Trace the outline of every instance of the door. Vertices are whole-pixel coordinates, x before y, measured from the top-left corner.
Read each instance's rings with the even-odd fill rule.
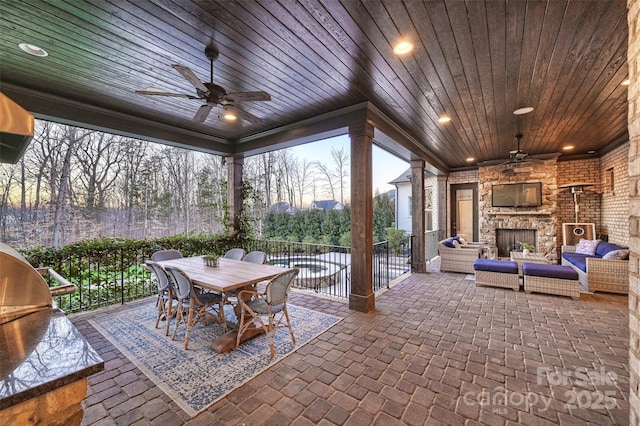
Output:
[[[451,231],[451,235],[459,235],[468,241],[479,241],[478,228],[478,207],[477,184],[458,184],[456,185],[451,185],[451,222],[450,227]]]

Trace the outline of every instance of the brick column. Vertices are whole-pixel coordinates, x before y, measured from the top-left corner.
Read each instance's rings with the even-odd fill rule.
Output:
[[[628,0],[628,25],[629,29],[628,50],[628,59],[629,75],[631,83],[628,89],[628,126],[630,141],[628,174],[629,172],[629,218],[630,236],[629,245],[630,249],[629,312],[630,347],[629,361],[630,373],[629,417],[631,426],[640,424],[640,344],[640,276],[638,267],[640,256],[640,82],[638,74],[640,70],[640,3],[636,0]]]
[[[349,308],[363,312],[369,312],[375,310],[375,301],[372,284],[373,280],[373,208],[372,177],[372,151],[374,127],[366,122],[365,124],[349,127],[349,134],[351,141],[351,292],[349,296]]]
[[[231,156],[225,158],[227,166],[227,216],[228,220],[227,225],[227,230],[230,235],[235,235],[240,231],[239,222],[242,214],[243,198],[242,184],[243,166],[244,158],[240,157]]]
[[[412,211],[412,233],[414,237],[412,243],[412,264],[413,272],[422,273],[426,272],[425,235],[425,202],[424,161],[420,160],[415,160],[411,162]]]

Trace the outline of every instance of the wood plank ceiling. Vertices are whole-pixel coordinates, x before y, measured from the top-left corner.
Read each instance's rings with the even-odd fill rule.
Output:
[[[627,42],[626,1],[611,1],[433,1],[275,0],[253,1],[165,0],[54,0],[2,0],[0,4],[0,89],[39,116],[131,133],[152,139],[177,142],[224,154],[240,152],[245,138],[257,140],[282,128],[296,129],[325,114],[367,101],[387,116],[448,169],[468,168],[467,157],[474,157],[473,163],[506,158],[515,145],[514,134],[523,132],[522,148],[530,154],[561,152],[564,145],[575,145],[572,155],[597,155],[628,139],[626,86],[620,85],[628,76],[626,60]],[[263,120],[259,125],[242,120],[233,124],[218,119],[219,107],[215,107],[204,124],[191,121],[203,101],[174,97],[142,96],[133,91],[153,87],[171,92],[195,95],[195,88],[170,65],[179,64],[190,68],[204,83],[209,80],[209,62],[203,53],[206,46],[216,47],[221,54],[214,64],[214,81],[230,92],[265,90],[273,99],[268,102],[244,102],[235,104]],[[392,44],[404,37],[416,45],[412,53],[402,57],[392,54]],[[39,46],[50,53],[46,58],[31,57],[16,46],[24,42]],[[511,112],[524,105],[536,108],[529,115],[515,116]],[[442,114],[452,118],[447,124],[437,122]]]

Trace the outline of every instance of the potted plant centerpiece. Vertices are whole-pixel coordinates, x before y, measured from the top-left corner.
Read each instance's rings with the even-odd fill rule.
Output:
[[[219,257],[223,257],[224,253],[220,250],[218,249],[213,251],[213,253],[203,256],[203,261],[205,265],[205,266],[214,267],[218,267],[219,265]]]
[[[531,244],[524,242],[520,243],[520,244],[523,250],[523,255],[525,256],[529,254],[530,253],[534,253],[536,250],[535,246],[534,246]]]

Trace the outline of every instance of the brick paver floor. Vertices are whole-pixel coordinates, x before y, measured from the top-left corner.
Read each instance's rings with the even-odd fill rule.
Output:
[[[90,378],[83,425],[94,425],[219,425],[287,425],[335,424],[354,425],[464,425],[628,424],[628,344],[629,338],[627,296],[606,294],[583,295],[579,301],[563,297],[533,294],[502,289],[477,287],[463,274],[433,272],[410,275],[376,298],[376,311],[368,314],[350,311],[345,303],[296,292],[290,297],[293,304],[346,317],[340,323],[214,404],[204,412],[191,419],[86,321],[94,314],[71,316],[72,321],[106,361],[104,371]]]

